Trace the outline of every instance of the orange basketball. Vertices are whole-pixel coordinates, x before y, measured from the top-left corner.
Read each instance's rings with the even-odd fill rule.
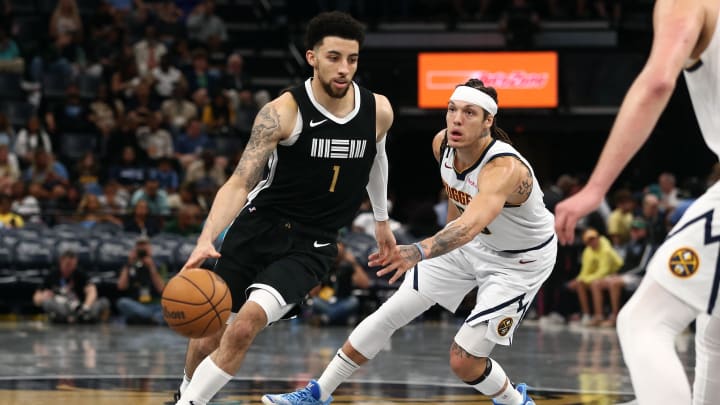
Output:
[[[161,301],[164,318],[171,329],[184,336],[191,338],[198,338],[212,335],[222,328],[230,315],[232,302],[231,295],[226,283],[216,274],[208,270],[202,269],[189,269],[178,274],[168,282],[163,292]]]

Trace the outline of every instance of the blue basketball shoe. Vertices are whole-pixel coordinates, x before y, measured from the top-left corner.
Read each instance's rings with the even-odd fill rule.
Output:
[[[527,385],[523,383],[520,383],[515,387],[518,392],[522,395],[523,399],[522,405],[536,405],[534,401],[530,398],[527,392]],[[500,405],[494,400],[492,401],[494,405]]]
[[[311,380],[305,388],[291,393],[270,395],[269,394],[263,395],[262,400],[263,404],[270,405],[329,405],[332,401],[332,396],[325,401],[320,401],[320,387],[316,380]]]

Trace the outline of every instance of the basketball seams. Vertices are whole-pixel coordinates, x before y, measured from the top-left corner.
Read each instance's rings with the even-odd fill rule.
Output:
[[[191,319],[184,320],[180,323],[167,322],[171,327],[182,334],[191,337],[202,337],[212,328],[214,320],[217,319],[221,329],[224,322],[225,313],[231,313],[232,309],[224,304],[230,294],[227,284],[213,272],[205,269],[197,269],[207,273],[212,289],[208,288],[204,291],[200,286],[209,287],[204,284],[200,274],[193,274],[189,276],[185,274],[178,274],[179,278],[187,282],[188,287],[192,286],[192,288],[200,293],[198,298],[205,299],[203,303],[188,302],[181,299],[162,297],[167,304],[180,304],[189,308],[196,307],[208,306],[207,310],[200,314],[198,314]],[[198,326],[202,325],[203,319],[206,319],[204,327],[200,330],[191,327],[194,322]],[[225,290],[221,296],[217,294],[219,287],[216,283],[222,284]],[[193,295],[192,290],[184,292],[190,296]]]

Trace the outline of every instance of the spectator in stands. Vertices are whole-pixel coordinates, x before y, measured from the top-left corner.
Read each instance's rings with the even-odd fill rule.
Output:
[[[128,324],[154,324],[161,325],[165,324],[159,299],[165,286],[164,277],[154,260],[152,254],[152,246],[149,239],[145,236],[141,236],[137,240],[134,247],[128,256],[128,261],[120,271],[117,288],[124,295],[118,299],[116,304],[118,311],[125,319]]]
[[[82,39],[83,25],[78,6],[76,0],[59,0],[51,16],[50,21],[49,33],[51,38],[57,38],[64,35],[68,35],[72,37],[74,42],[80,42]]]
[[[112,223],[121,226],[123,224],[121,219],[111,214],[104,211],[97,195],[90,193],[85,193],[77,206],[78,223],[85,228],[90,229],[99,223]]]
[[[191,119],[185,131],[176,138],[175,150],[176,158],[179,160],[183,167],[187,167],[191,162],[199,158],[202,151],[211,147],[212,143],[201,122],[197,119]]]
[[[12,196],[13,200],[11,210],[22,217],[25,222],[31,222],[36,223],[41,222],[41,207],[37,198],[28,193],[28,188],[24,181],[17,181],[12,186]]]
[[[80,185],[83,192],[89,192],[98,195],[102,193],[102,189],[100,185],[101,168],[96,156],[93,152],[89,151],[76,163],[72,178]]]
[[[172,220],[167,222],[163,228],[163,232],[187,236],[196,235],[200,233],[202,229],[202,226],[199,220],[202,215],[200,208],[196,205],[192,204],[187,204],[181,206],[178,210],[176,216]]]
[[[177,84],[173,89],[173,94],[171,99],[166,100],[162,103],[161,110],[166,121],[170,126],[171,130],[175,133],[179,132],[182,128],[186,127],[191,120],[198,117],[198,111],[196,106],[185,98],[186,94],[186,84]]]
[[[158,112],[152,112],[147,117],[146,124],[138,127],[136,134],[140,146],[151,160],[157,160],[163,158],[169,158],[174,156],[174,149],[172,136],[169,131],[161,127],[162,114]]]
[[[103,137],[103,143],[107,145],[110,135],[117,127],[117,118],[123,112],[118,107],[114,101],[110,99],[110,94],[106,85],[101,84],[94,100],[90,104],[88,111],[88,119],[100,133]]]
[[[366,290],[370,288],[371,281],[364,269],[357,261],[353,254],[342,242],[338,242],[338,255],[331,270],[328,275],[327,279],[322,282],[322,286],[316,296],[312,297],[312,314],[311,323],[322,325],[354,325],[358,320],[360,303],[358,297],[352,294],[354,289]]]
[[[189,205],[196,205],[200,207],[202,211],[207,211],[209,207],[208,202],[199,197],[193,183],[184,183],[178,188],[178,193],[170,196],[169,199],[169,204],[172,210],[179,210],[182,206]]]
[[[8,138],[0,136],[0,193],[7,194],[11,193],[11,188],[14,183],[20,179],[20,169],[17,157],[9,151]]]
[[[244,90],[236,93],[237,96],[234,102],[235,113],[234,114],[235,118],[234,125],[237,130],[245,134],[249,134],[251,130],[254,118],[258,113],[260,106],[256,103],[252,93],[248,90]],[[235,94],[231,92],[230,95]]]
[[[42,286],[33,294],[33,301],[36,306],[42,307],[51,322],[56,323],[94,323],[106,320],[109,314],[110,303],[106,298],[98,296],[97,288],[84,270],[79,268],[77,255],[73,250],[67,250],[60,255],[58,268],[52,271],[45,279]]]
[[[431,236],[442,228],[438,225],[438,219],[432,202],[420,202],[415,204],[410,210],[407,221],[404,225],[404,227],[413,239],[412,242],[419,241]]]
[[[111,92],[114,98],[126,102],[132,98],[135,92],[135,90],[142,82],[137,70],[137,65],[134,60],[127,55],[121,53],[117,58],[115,65],[118,69],[111,75]]]
[[[171,64],[171,58],[169,54],[164,54],[160,59],[159,65],[150,71],[154,82],[154,88],[156,93],[163,99],[167,99],[173,96],[173,90],[180,85],[185,86],[185,79],[181,71]]]
[[[176,193],[179,186],[179,175],[175,168],[173,159],[169,158],[161,158],[156,162],[156,166],[153,172],[153,176],[158,180],[160,188],[164,190],[168,195],[168,200],[172,194]]]
[[[130,216],[125,219],[124,224],[124,229],[126,232],[142,234],[143,235],[152,236],[159,232],[161,228],[158,218],[150,214],[149,205],[147,201],[143,199],[139,199],[137,203],[131,206],[131,211]]]
[[[214,151],[210,150],[203,150],[200,155],[200,159],[194,161],[188,165],[185,176],[185,181],[197,185],[202,184],[216,189],[225,183],[226,177],[225,169],[228,160],[222,157],[217,157]]]
[[[603,321],[604,317],[600,316],[591,317],[590,302],[590,293],[592,284],[609,275],[616,273],[623,264],[623,260],[613,248],[610,241],[605,237],[599,234],[594,228],[589,228],[584,231],[582,239],[586,246],[582,253],[580,273],[576,278],[568,283],[568,288],[577,293],[582,314],[581,323],[585,325],[598,324]],[[603,308],[598,308],[595,312],[601,312]]]
[[[6,114],[0,111],[0,142],[7,144],[11,152],[15,153],[16,133]]]
[[[18,214],[11,212],[12,200],[11,195],[2,193],[4,194],[0,194],[0,228],[22,228],[24,225],[24,220]]]
[[[123,28],[116,17],[113,9],[110,3],[106,1],[99,1],[95,12],[91,19],[89,30],[91,40],[87,47],[92,59],[100,65],[104,71],[109,72],[112,67],[111,64],[114,61],[122,47],[121,42],[121,37],[123,32]]]
[[[185,75],[188,85],[189,93],[194,94],[197,89],[206,89],[208,93],[218,88],[218,78],[210,74],[206,50],[198,48],[192,52],[192,68]]]
[[[52,144],[49,136],[45,130],[40,126],[40,120],[36,115],[32,115],[28,120],[26,127],[19,131],[14,147],[14,152],[24,166],[32,164],[36,150],[41,149],[50,152],[52,151]]]
[[[134,158],[140,163],[144,163],[145,159],[145,152],[140,146],[136,134],[138,125],[131,117],[126,117],[118,122],[118,126],[114,132],[109,137],[106,148],[105,153],[101,158],[111,165],[118,164],[123,161],[123,156],[122,151],[127,147],[131,148],[134,153]]]
[[[660,202],[659,208],[661,212],[666,214],[672,211],[679,203],[679,191],[676,186],[676,178],[672,173],[664,172],[658,176],[658,183]]]
[[[245,91],[249,91],[250,86],[249,79],[249,75],[244,70],[244,61],[243,56],[237,53],[233,53],[228,57],[222,77],[222,88],[225,90],[232,90],[236,92]]]
[[[235,122],[235,112],[230,104],[227,96],[222,92],[217,92],[213,97],[211,102],[204,107],[202,111],[202,122],[210,133],[218,133],[227,132],[230,124]]]
[[[9,37],[5,27],[11,27],[9,26],[0,26],[0,72],[18,73],[22,73],[24,69],[24,60],[16,43],[13,39]]]
[[[223,42],[227,41],[227,30],[224,22],[220,17],[215,14],[215,2],[212,0],[205,0],[200,2],[190,14],[187,19],[187,25],[188,35],[190,39],[199,43],[206,43],[211,36],[217,36]]]
[[[76,73],[85,62],[85,55],[81,47],[75,42],[70,34],[60,34],[50,43],[49,43],[42,53],[37,54],[32,60],[30,68],[30,72],[32,80],[38,83],[42,83],[45,73],[49,73],[58,78],[63,79],[71,79],[75,77]]]
[[[161,57],[167,53],[167,49],[165,45],[157,39],[157,32],[156,27],[152,25],[145,26],[145,34],[144,38],[136,43],[133,47],[133,51],[137,67],[138,75],[143,78],[151,74],[155,68],[159,66],[160,64]]]
[[[112,166],[109,171],[108,178],[116,181],[122,186],[131,189],[138,187],[143,184],[145,180],[147,167],[138,159],[134,148],[130,146],[125,146],[122,149],[120,162],[116,165]]]
[[[611,213],[608,219],[607,227],[608,231],[608,235],[613,245],[617,249],[621,249],[630,239],[630,226],[633,220],[633,214],[635,207],[635,201],[630,190],[625,189],[621,189],[615,192],[615,208]]]
[[[108,180],[103,187],[103,193],[98,197],[101,208],[104,213],[116,216],[121,216],[125,214],[128,206],[129,196],[127,192],[114,180]]]
[[[655,194],[649,193],[643,196],[641,212],[643,219],[647,222],[648,226],[649,240],[655,245],[659,245],[664,240],[667,233],[667,228],[665,219],[660,210],[660,200]]]
[[[709,181],[703,181],[694,176],[687,179],[684,183],[684,189],[686,194],[678,200],[678,204],[672,212],[667,217],[668,227],[671,228],[676,225],[682,216],[692,203],[694,203],[707,189],[707,187],[711,186],[715,183],[709,183]]]
[[[139,126],[148,125],[149,120],[151,115],[159,111],[159,106],[151,96],[151,85],[147,81],[142,81],[135,89],[134,96],[126,104],[128,118]]]
[[[51,111],[47,112],[45,116],[48,131],[52,134],[61,134],[69,132],[76,132],[87,133],[92,132],[93,126],[89,119],[90,112],[86,104],[81,98],[78,86],[74,84],[69,84],[65,91],[65,97],[54,105]]]
[[[148,205],[149,213],[154,216],[161,215],[170,215],[170,208],[168,204],[168,197],[166,191],[160,188],[158,178],[153,170],[146,179],[143,187],[136,190],[132,196],[130,204],[134,207],[140,200],[145,201]]]
[[[156,15],[157,19],[156,24],[159,38],[167,45],[171,45],[180,39],[186,38],[187,36],[186,28],[184,22],[184,12],[177,6],[173,0],[162,0],[156,4]]]
[[[592,299],[595,314],[591,325],[614,326],[620,309],[623,289],[634,291],[638,286],[645,272],[645,268],[656,247],[648,240],[647,224],[643,218],[639,217],[633,220],[631,224],[631,238],[627,247],[623,264],[617,272],[602,278],[591,284]],[[604,316],[604,296],[605,290],[609,293],[611,312],[606,320],[600,321]]]
[[[43,202],[60,198],[64,196],[70,183],[67,169],[61,162],[57,161],[52,153],[42,149],[36,149],[33,161],[30,167],[23,173],[23,180],[30,185],[30,193]]]

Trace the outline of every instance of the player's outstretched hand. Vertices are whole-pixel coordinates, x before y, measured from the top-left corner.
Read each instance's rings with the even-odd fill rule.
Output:
[[[585,216],[597,208],[602,200],[602,194],[592,191],[584,186],[579,192],[558,204],[555,209],[555,229],[561,244],[569,244],[574,241],[575,231],[575,227],[579,219]]]
[[[218,258],[222,255],[215,249],[212,243],[208,242],[198,242],[198,243],[181,270],[182,271],[193,268],[198,268],[208,258]]]
[[[374,253],[370,255],[368,264],[372,267],[377,266],[385,266],[376,273],[379,278],[394,271],[395,272],[389,280],[389,284],[392,284],[403,276],[403,274],[416,265],[422,259],[418,250],[414,245],[400,245],[391,251],[391,255],[385,259],[383,264],[380,259],[379,253]]]
[[[377,265],[385,265],[388,261],[392,253],[396,247],[396,240],[393,234],[388,221],[383,221],[377,222],[376,220],[375,227],[375,234],[378,247],[377,256],[379,264]]]

